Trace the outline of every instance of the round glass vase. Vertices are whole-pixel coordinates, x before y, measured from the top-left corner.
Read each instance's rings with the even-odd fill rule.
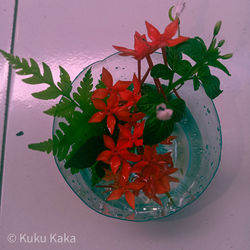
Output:
[[[88,206],[97,212],[106,216],[124,220],[139,221],[147,221],[166,217],[181,210],[200,196],[208,186],[214,177],[220,162],[222,142],[221,129],[218,115],[213,102],[206,95],[204,90],[201,86],[198,91],[194,91],[192,80],[184,84],[178,92],[181,97],[186,103],[186,109],[182,120],[176,124],[172,135],[178,136],[172,145],[165,146],[161,148],[164,152],[171,151],[174,163],[174,167],[180,170],[171,176],[179,178],[179,183],[171,183],[170,197],[167,195],[159,195],[164,206],[162,206],[147,198],[141,191],[138,197],[135,198],[135,211],[128,205],[124,197],[118,200],[112,201],[105,201],[110,192],[104,192],[105,188],[92,186],[91,179],[91,172],[89,168],[83,169],[78,173],[73,175],[70,171],[64,167],[65,161],[60,161],[55,157],[56,164],[65,180],[77,196]],[[94,81],[94,86],[98,84],[103,66],[112,74],[114,82],[121,80],[132,80],[133,73],[137,71],[137,61],[129,57],[124,57],[120,56],[116,53],[100,61],[93,63],[80,72],[73,82],[73,90],[78,87],[86,72],[91,67],[92,74]],[[162,55],[155,52],[152,56],[153,64],[162,63]],[[59,127],[58,123],[64,120],[55,116],[53,127],[53,135]],[[146,71],[148,66],[142,62],[142,74]],[[145,82],[153,84],[153,80],[149,75]]]

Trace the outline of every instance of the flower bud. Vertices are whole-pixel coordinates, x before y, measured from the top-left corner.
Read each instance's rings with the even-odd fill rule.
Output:
[[[214,29],[214,36],[216,36],[219,32],[221,27],[222,21],[218,21],[215,26]]]
[[[233,55],[231,52],[230,54],[226,54],[222,56],[219,57],[222,59],[230,59]]]
[[[220,40],[218,44],[218,47],[222,47],[224,45],[225,41],[226,40]]]

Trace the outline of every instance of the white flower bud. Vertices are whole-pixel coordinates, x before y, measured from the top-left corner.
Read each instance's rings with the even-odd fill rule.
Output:
[[[163,103],[156,106],[156,115],[157,119],[165,121],[168,120],[170,120],[173,114],[173,110],[171,109],[167,109],[166,105],[167,104]]]
[[[180,15],[183,11],[185,7],[186,3],[182,0],[179,0],[175,6],[175,7],[173,11],[173,17],[175,17],[175,18],[180,16]]]

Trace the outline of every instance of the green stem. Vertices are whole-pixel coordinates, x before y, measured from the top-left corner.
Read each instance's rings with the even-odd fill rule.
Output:
[[[174,201],[173,201],[172,197],[168,191],[166,194],[173,206],[176,206]]]
[[[190,77],[196,73],[197,73],[198,70],[200,66],[197,62],[188,73],[189,74],[187,74],[184,76],[183,76],[179,79],[170,85],[169,84],[168,92],[172,91],[175,88],[179,85],[183,86],[182,85],[186,82],[184,81],[189,80]]]

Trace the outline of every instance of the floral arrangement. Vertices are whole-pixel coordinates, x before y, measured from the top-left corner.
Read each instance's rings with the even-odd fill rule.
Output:
[[[60,161],[65,161],[65,167],[75,174],[88,167],[92,174],[92,185],[103,189],[109,193],[107,200],[118,200],[124,195],[127,202],[131,208],[135,209],[136,196],[142,191],[145,196],[162,205],[161,198],[163,194],[170,199],[171,182],[179,182],[178,178],[171,176],[179,170],[174,166],[171,151],[162,153],[159,149],[163,146],[172,144],[176,137],[172,134],[175,124],[182,119],[186,106],[178,91],[188,80],[193,82],[194,92],[202,86],[209,98],[213,99],[222,93],[219,79],[210,73],[210,67],[215,67],[230,75],[226,67],[219,60],[232,58],[232,54],[221,55],[220,50],[225,40],[216,41],[221,25],[221,21],[217,22],[214,28],[212,40],[208,48],[200,37],[191,38],[180,35],[180,14],[184,8],[184,3],[170,8],[169,13],[170,22],[162,33],[146,20],[147,37],[135,31],[134,38],[134,50],[119,46],[112,46],[119,51],[119,56],[132,56],[137,62],[137,72],[131,72],[131,81],[118,81],[114,83],[112,73],[103,67],[98,84],[93,85],[93,80],[90,68],[85,75],[76,91],[73,91],[71,79],[66,70],[60,66],[60,81],[55,84],[50,68],[46,63],[42,63],[43,73],[35,59],[25,60],[1,50],[2,54],[17,71],[17,75],[30,76],[22,81],[28,84],[47,84],[48,88],[40,92],[32,93],[33,97],[44,100],[56,99],[61,97],[59,102],[43,113],[62,118],[58,128],[52,138],[42,142],[28,145],[30,149],[51,153]],[[160,48],[162,55],[162,63],[154,65],[150,55]],[[141,67],[142,60],[146,60],[148,65],[146,72],[142,72]],[[155,85],[146,83],[149,73],[153,79]]]

